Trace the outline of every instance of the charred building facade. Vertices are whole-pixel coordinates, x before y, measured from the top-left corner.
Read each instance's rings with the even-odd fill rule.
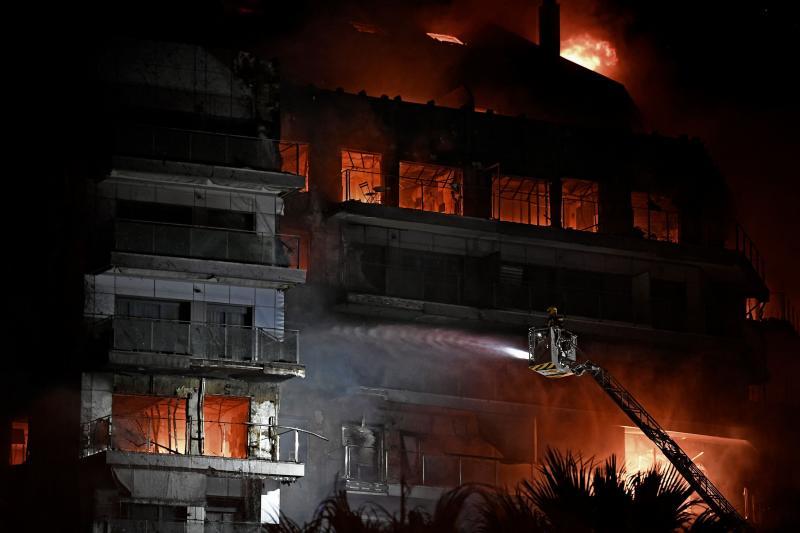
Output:
[[[412,505],[430,506],[446,489],[473,482],[509,488],[534,474],[548,446],[601,457],[615,452],[633,472],[667,461],[593,384],[576,378],[549,382],[527,371],[525,333],[545,320],[547,306],[558,305],[585,351],[624,382],[745,516],[758,516],[763,488],[758,394],[768,375],[754,313],[769,299],[762,259],[730,213],[725,184],[699,140],[642,133],[636,108],[622,85],[558,57],[558,5],[545,1],[541,47],[491,25],[465,36],[387,31],[365,22],[341,21],[309,42],[325,68],[293,55],[299,48],[275,41],[247,53],[192,44],[140,39],[115,39],[98,59],[96,87],[102,107],[90,158],[101,163],[81,178],[83,331],[56,392],[17,405],[5,431],[13,465],[3,474],[30,494],[43,484],[49,468],[65,468],[69,520],[95,531],[150,531],[153,525],[183,531],[250,531],[277,520],[279,513],[304,521],[334,489],[393,510],[406,483]],[[380,57],[403,49],[430,67],[424,80],[393,66],[398,96],[388,97]],[[60,401],[67,416],[50,417],[47,404]],[[347,82],[351,62],[368,76]],[[62,445],[45,436],[55,431],[69,436]],[[337,41],[338,57],[330,57],[326,39]]]

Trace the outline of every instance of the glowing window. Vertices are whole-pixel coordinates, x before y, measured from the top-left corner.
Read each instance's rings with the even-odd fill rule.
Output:
[[[454,36],[446,34],[432,33],[426,33],[426,35],[433,39],[438,41],[452,44],[465,45],[460,39]]]
[[[408,162],[400,162],[400,176],[399,180],[400,192],[399,207],[450,214],[462,214],[463,177],[461,171],[457,169],[443,166]]]
[[[670,198],[664,195],[641,192],[631,192],[631,198],[634,221],[634,229],[641,233],[644,238],[677,243],[679,239],[680,224],[678,211],[674,206]]]
[[[598,232],[598,184],[592,181],[575,179],[562,179],[562,227],[581,231]]]
[[[114,394],[112,398],[112,444],[114,449],[146,453],[165,454],[182,454],[186,452],[186,400],[181,398],[137,395],[124,395]]]
[[[376,153],[363,152],[352,150],[342,150],[341,154],[342,160],[342,180],[343,200],[353,200],[368,203],[380,203],[383,190],[381,174],[381,155]]]
[[[549,185],[547,181],[521,177],[500,176],[493,179],[492,192],[493,204],[493,218],[504,221],[535,225],[549,225],[550,221],[549,212]]]
[[[18,419],[11,422],[11,439],[9,461],[9,465],[19,465],[27,462],[28,444],[28,421],[25,419]]]
[[[247,458],[248,425],[250,417],[250,398],[208,395],[204,399],[203,411],[204,419],[204,455],[224,457]]]

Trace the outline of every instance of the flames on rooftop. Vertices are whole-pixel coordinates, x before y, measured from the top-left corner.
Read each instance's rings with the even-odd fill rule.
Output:
[[[465,45],[465,43],[455,36],[446,34],[434,33],[429,32],[425,34],[435,40],[442,42],[461,45]]]
[[[611,73],[618,63],[617,51],[609,41],[596,38],[588,33],[583,33],[569,38],[561,43],[561,56],[571,61],[601,74],[607,75]]]

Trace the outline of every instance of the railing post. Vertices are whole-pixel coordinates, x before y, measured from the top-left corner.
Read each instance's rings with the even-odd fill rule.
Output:
[[[421,457],[422,473],[422,485],[425,486],[426,484],[426,475],[425,460],[425,456],[423,453]]]
[[[295,463],[299,463],[299,433],[296,429],[294,432],[294,461]]]
[[[458,486],[462,485],[463,474],[462,467],[463,467],[462,462],[462,457],[458,456]]]
[[[253,329],[254,340],[253,344],[253,348],[252,361],[260,361],[261,359],[259,351],[260,343],[260,329],[254,326]]]

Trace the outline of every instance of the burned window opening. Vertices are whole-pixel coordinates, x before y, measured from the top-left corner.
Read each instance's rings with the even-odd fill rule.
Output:
[[[137,395],[114,394],[112,398],[112,445],[114,449],[126,451],[157,454],[187,454],[186,400],[181,398]]]
[[[341,151],[341,165],[342,179],[343,201],[352,200],[367,203],[381,203],[384,190],[382,182],[381,169],[382,154],[345,149]]]
[[[679,243],[680,221],[680,213],[667,195],[642,192],[632,192],[631,197],[634,225],[634,230],[644,238],[675,243]]]
[[[247,457],[249,421],[250,417],[250,399],[246,397],[235,397],[206,395],[203,404],[204,428],[204,446],[203,451],[205,455],[222,457],[243,458]]]
[[[463,176],[461,170],[455,168],[437,165],[401,161],[399,182],[400,192],[400,207],[425,211],[459,215],[463,214]]]
[[[345,461],[344,470],[346,479],[367,482],[377,483],[385,481],[383,470],[383,430],[375,426],[369,426],[362,422],[361,424],[347,424],[342,426],[342,443],[345,453]]]
[[[28,449],[29,423],[27,418],[18,418],[11,422],[9,458],[9,465],[20,465],[28,462]]]
[[[549,198],[549,183],[545,180],[539,180],[531,178],[510,176],[498,176],[493,179],[492,186],[492,211],[494,219],[502,221],[543,226],[550,225]]]
[[[592,181],[568,178],[562,180],[562,202],[561,215],[563,228],[589,232],[597,232],[599,220],[599,201],[598,184]]]

